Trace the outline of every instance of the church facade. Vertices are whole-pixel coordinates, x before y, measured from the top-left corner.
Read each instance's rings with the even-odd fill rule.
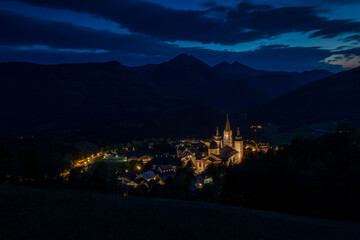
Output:
[[[223,136],[220,136],[219,132],[219,128],[217,127],[215,136],[213,140],[210,144],[208,148],[208,156],[195,160],[195,166],[198,172],[202,172],[205,171],[206,167],[211,164],[223,164],[228,166],[241,163],[244,156],[244,142],[241,136],[239,126],[237,129],[236,135],[234,138],[231,128],[229,119],[227,114],[227,117],[224,131],[223,132]]]

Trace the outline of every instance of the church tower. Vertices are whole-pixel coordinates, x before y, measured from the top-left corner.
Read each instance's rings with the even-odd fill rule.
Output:
[[[244,143],[242,137],[240,135],[240,130],[238,126],[237,131],[237,135],[235,137],[234,145],[234,149],[239,152],[238,155],[239,162],[240,164],[242,160],[244,155]]]
[[[217,127],[216,131],[216,135],[214,137],[215,142],[217,143],[219,148],[223,147],[222,146],[221,137],[219,134],[219,128]]]
[[[234,147],[233,145],[234,145],[233,139],[232,132],[230,125],[228,114],[227,115],[226,126],[225,126],[223,138],[223,147],[227,146]]]

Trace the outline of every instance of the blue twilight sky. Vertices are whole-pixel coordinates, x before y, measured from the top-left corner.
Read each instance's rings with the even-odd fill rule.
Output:
[[[248,66],[261,69],[299,71],[314,69],[327,69],[331,71],[339,71],[360,66],[360,0],[354,0],[224,0],[220,1],[188,0],[69,0],[0,0],[0,61],[23,61],[48,64],[70,62],[118,61],[125,65],[133,66],[166,61],[181,53],[191,54],[212,65],[225,61],[231,62],[238,61]]]

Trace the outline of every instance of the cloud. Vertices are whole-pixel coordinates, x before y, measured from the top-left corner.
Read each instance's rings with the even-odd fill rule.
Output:
[[[347,42],[351,41],[355,41],[360,43],[360,34],[356,34],[358,35],[352,35],[350,36],[345,38],[344,41]]]
[[[80,49],[62,48],[55,48],[43,45],[33,44],[35,45],[24,46],[24,45],[16,47],[10,46],[7,48],[15,48],[20,51],[39,51],[56,52],[60,52],[79,53],[105,53],[109,52],[108,50],[98,49]]]
[[[213,8],[218,6],[218,3],[215,1],[205,1],[199,4],[199,6],[203,8]]]
[[[318,15],[322,12],[314,7],[284,7],[276,8],[269,5],[255,5],[245,2],[239,4],[235,7],[218,6],[213,2],[204,3],[209,8],[201,10],[177,10],[164,7],[158,4],[134,0],[120,1],[110,0],[101,2],[92,0],[88,1],[82,0],[65,1],[55,0],[50,1],[46,0],[17,0],[27,3],[50,8],[59,8],[82,12],[90,13],[118,23],[132,32],[151,36],[163,41],[196,41],[204,43],[210,43],[233,44],[252,41],[264,38],[272,37],[282,33],[291,32],[304,32],[315,31],[311,37],[323,37],[328,38],[340,35],[346,33],[355,33],[360,32],[360,23],[352,20],[329,20]],[[223,12],[220,16],[218,11]],[[219,19],[221,15],[223,19]]]
[[[305,3],[312,4],[310,5],[319,4],[330,4],[337,5],[342,4],[340,5],[349,4],[357,4],[360,2],[357,0],[301,0]]]
[[[98,62],[119,61],[119,62],[129,66],[133,66],[146,64],[150,62],[153,63],[159,63],[164,61],[164,56],[160,55],[148,55],[139,53],[135,53],[122,51],[101,52],[87,51],[72,51],[65,51],[47,46],[43,46],[43,48],[51,48],[51,51],[40,50],[35,47],[31,46],[9,47],[10,46],[0,46],[0,62],[29,62],[43,64],[75,63],[94,62]],[[26,51],[22,50],[27,47]]]
[[[353,68],[358,67],[360,66],[360,55],[350,54],[334,54],[324,59],[324,62],[333,65],[338,65],[345,69],[349,69]]]
[[[331,55],[325,59],[324,58],[324,62],[333,65],[337,65],[341,66],[345,69],[355,68],[360,66],[360,47],[356,47],[358,48],[347,49],[335,51],[333,51]]]
[[[275,8],[268,5],[253,5],[246,3],[242,3],[237,6],[237,8],[230,11],[228,17],[228,22],[234,26],[248,29],[262,33],[268,37],[292,31],[297,32],[306,32],[315,31],[310,37],[321,37],[328,38],[337,36],[346,33],[355,33],[360,32],[360,23],[352,20],[329,20],[324,17],[319,17],[320,11],[313,7],[289,7]]]
[[[244,32],[239,30],[235,31],[232,27],[220,20],[210,17],[205,16],[205,12],[200,11],[178,10],[162,7],[161,5],[147,2],[130,0],[124,1],[118,1],[112,0],[100,2],[98,1],[86,1],[82,0],[74,1],[63,1],[57,0],[51,1],[33,0],[23,0],[22,2],[50,8],[58,8],[67,9],[80,12],[87,12],[121,24],[125,28],[129,29],[131,32],[143,34],[155,37],[159,39],[168,41],[185,40],[199,41],[208,43],[215,42],[226,44],[232,44],[240,41],[250,41],[261,36],[253,36]]]
[[[327,68],[327,64],[319,61],[331,55],[331,51],[315,48],[297,48],[281,45],[263,46],[253,51],[233,52],[190,47],[183,48],[172,44],[167,44],[150,37],[136,34],[118,34],[102,30],[96,30],[65,23],[35,19],[12,13],[0,11],[0,21],[8,23],[0,26],[1,35],[0,40],[1,54],[0,61],[24,61],[49,64],[67,62],[111,61],[116,60],[124,64],[133,66],[150,63],[159,63],[170,59],[181,53],[191,54],[213,65],[225,60],[230,62],[239,61],[252,67],[262,69],[302,71],[317,68],[323,69]]]
[[[161,40],[157,35],[151,35],[136,33],[122,34],[104,30],[90,28],[69,23],[37,19],[5,11],[0,11],[0,21],[7,24],[0,24],[0,42],[1,52],[0,61],[26,61],[42,63],[78,62],[99,61],[109,61],[116,60],[128,65],[137,65],[149,63],[158,63],[169,59],[180,53],[191,54],[202,59],[211,64],[215,64],[225,60],[230,62],[239,61],[249,66],[261,69],[290,70],[299,71],[317,68],[339,71],[340,66],[320,61],[332,55],[331,51],[314,47],[291,47],[282,44],[259,47],[252,51],[233,52],[191,47],[184,48]],[[280,31],[274,27],[268,31],[262,26],[258,26],[259,22],[251,26],[259,32],[251,33],[255,30],[247,30],[250,36],[265,35]],[[264,5],[254,9],[253,5],[248,5],[246,12],[257,15],[257,11],[273,12],[274,8]],[[227,22],[232,29],[236,29],[236,22]],[[347,52],[338,54],[349,54]],[[284,27],[279,29],[288,29]]]
[[[171,51],[173,47],[168,44],[164,44],[158,41],[145,36],[133,34],[118,34],[107,31],[100,31],[67,23],[52,21],[48,21],[31,18],[21,15],[3,11],[0,11],[0,21],[7,24],[0,24],[0,45],[7,46],[28,46],[37,45],[48,46],[57,49],[99,49],[105,51],[122,51],[140,54],[156,55],[164,51]]]

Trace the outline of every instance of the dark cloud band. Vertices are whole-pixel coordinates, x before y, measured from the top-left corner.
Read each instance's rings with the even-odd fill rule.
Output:
[[[221,11],[226,13],[223,19],[211,17],[211,11],[215,12],[219,12],[219,6],[214,6],[204,10],[192,11],[178,10],[166,8],[158,4],[134,0],[120,1],[110,0],[101,2],[97,1],[87,1],[81,0],[65,1],[55,0],[51,1],[43,0],[17,0],[26,3],[49,8],[58,8],[67,9],[80,12],[87,12],[111,20],[120,24],[133,32],[152,36],[164,41],[176,41],[180,40],[195,41],[206,43],[237,44],[235,43],[247,42],[273,36],[287,32],[303,32],[316,31],[311,37],[332,37],[351,32],[354,33],[360,32],[360,23],[352,20],[329,20],[324,17],[319,16],[320,13],[318,9],[313,7],[291,7],[275,8],[269,5],[255,5],[247,3],[240,3],[235,8],[227,7],[221,7]]]

